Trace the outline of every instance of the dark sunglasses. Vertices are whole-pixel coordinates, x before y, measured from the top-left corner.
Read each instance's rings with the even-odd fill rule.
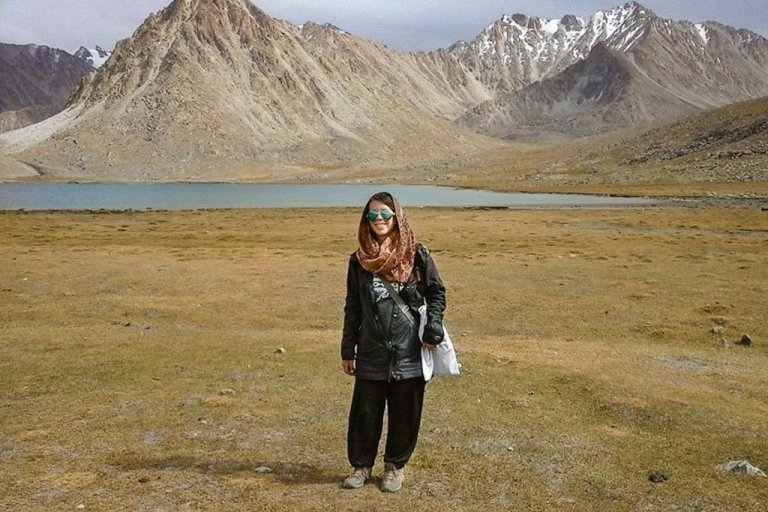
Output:
[[[369,222],[373,222],[380,216],[385,221],[390,219],[396,215],[390,209],[383,209],[377,210],[369,210],[366,215],[366,217]]]

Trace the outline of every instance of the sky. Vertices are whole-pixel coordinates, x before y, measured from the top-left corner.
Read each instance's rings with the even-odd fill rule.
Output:
[[[251,0],[255,5],[271,16],[297,24],[307,21],[332,24],[357,36],[374,40],[401,51],[416,51],[445,48],[459,40],[471,40],[487,26],[505,14],[521,13],[542,18],[560,18],[567,13],[586,17],[598,11],[622,5],[625,0],[456,0]],[[172,0],[0,0],[0,43],[44,45],[63,49],[73,54],[81,45],[91,48],[97,46],[111,50],[117,41],[130,36],[148,15],[165,7]],[[664,18],[696,22],[711,20],[738,28],[746,28],[768,37],[768,0],[641,0],[640,3]]]

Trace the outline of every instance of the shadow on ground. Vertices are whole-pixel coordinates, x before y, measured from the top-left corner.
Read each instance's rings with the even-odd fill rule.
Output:
[[[321,468],[300,462],[296,463],[281,461],[242,461],[202,458],[190,456],[180,456],[159,458],[128,455],[116,457],[112,464],[120,469],[129,471],[186,470],[194,470],[206,474],[226,476],[240,474],[269,475],[287,484],[319,484],[340,483],[340,475],[336,472],[329,472]]]

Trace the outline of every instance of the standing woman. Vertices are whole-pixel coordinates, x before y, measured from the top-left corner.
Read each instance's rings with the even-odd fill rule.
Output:
[[[385,468],[381,490],[387,492],[399,492],[404,479],[404,468],[416,446],[421,418],[425,384],[421,362],[421,346],[431,349],[443,340],[442,320],[445,307],[445,290],[428,250],[416,241],[398,201],[390,193],[382,192],[371,196],[363,210],[358,232],[359,249],[351,255],[348,270],[344,325],[341,346],[342,368],[346,374],[356,378],[350,411],[347,442],[349,461],[353,468],[352,474],[344,480],[343,487],[353,489],[360,488],[370,478],[381,436],[385,407],[388,412],[388,426],[384,458]],[[418,339],[419,307],[427,301],[427,318],[423,340]]]

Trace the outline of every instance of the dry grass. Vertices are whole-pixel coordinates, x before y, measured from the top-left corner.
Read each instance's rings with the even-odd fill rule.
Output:
[[[415,209],[409,212],[418,235],[431,247],[449,290],[448,321],[462,353],[465,375],[429,384],[422,436],[401,495],[382,495],[373,484],[353,493],[339,488],[346,470],[345,431],[351,381],[339,371],[338,351],[347,254],[355,247],[356,210],[275,210],[121,213],[0,213],[0,422],[0,508],[11,510],[72,510],[82,503],[89,510],[511,510],[763,510],[768,494],[765,480],[720,474],[715,465],[741,458],[768,470],[768,359],[768,294],[768,214],[751,209],[538,210],[534,211]],[[732,341],[746,331],[756,340],[756,347],[720,347],[712,325],[722,325]],[[670,477],[665,484],[650,484],[647,474],[660,469]]]

